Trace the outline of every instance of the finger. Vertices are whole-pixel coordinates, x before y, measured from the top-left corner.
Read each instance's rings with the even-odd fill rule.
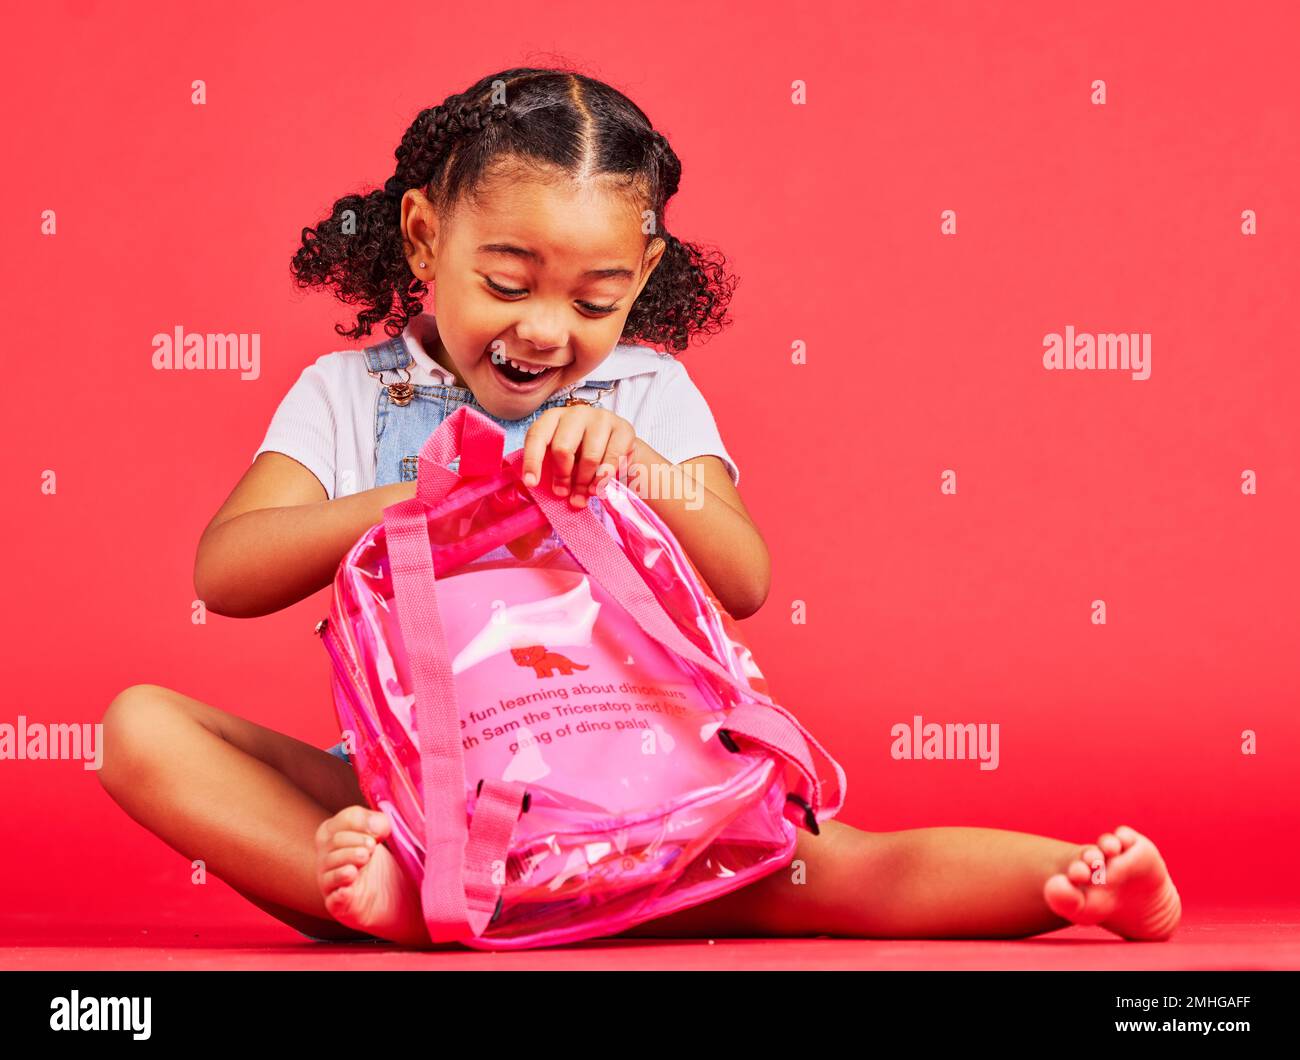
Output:
[[[561,417],[558,409],[549,409],[530,426],[523,445],[524,455],[521,467],[524,483],[529,486],[536,486],[540,480],[544,458]]]
[[[636,436],[634,427],[625,420],[620,420],[612,430],[606,448],[596,472],[596,480],[593,487],[593,492],[598,492],[604,482],[625,470],[626,462],[631,452]]]
[[[595,473],[607,450],[612,429],[610,417],[594,417],[583,437],[573,472],[571,500],[579,506],[585,505],[589,494],[594,491]]]
[[[566,496],[571,490],[575,459],[590,418],[585,408],[574,406],[564,408],[565,414],[560,420],[551,439],[549,450],[554,471],[553,490],[557,495]]]

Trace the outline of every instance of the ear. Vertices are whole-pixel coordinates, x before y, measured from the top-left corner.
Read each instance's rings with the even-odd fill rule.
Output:
[[[660,262],[667,247],[667,242],[656,235],[648,244],[643,260],[643,275],[636,293],[638,298]],[[631,301],[635,302],[635,298]]]
[[[420,189],[410,189],[405,193],[402,203],[400,225],[403,236],[404,250],[415,276],[426,281],[431,280],[433,276],[432,267],[437,258],[438,238],[441,231],[441,221],[433,204]],[[419,261],[424,261],[427,267],[423,270],[418,267]]]

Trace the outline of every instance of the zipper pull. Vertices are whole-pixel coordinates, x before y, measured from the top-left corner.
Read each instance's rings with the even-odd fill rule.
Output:
[[[324,631],[328,624],[328,618],[322,618],[316,625],[314,629],[316,636],[322,636]]]

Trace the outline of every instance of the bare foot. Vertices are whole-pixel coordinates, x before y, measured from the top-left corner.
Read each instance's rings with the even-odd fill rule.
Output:
[[[1130,940],[1163,940],[1171,936],[1181,917],[1181,901],[1162,858],[1154,843],[1128,826],[1119,826],[1114,833],[1102,834],[1096,844],[1081,848],[1079,858],[1070,863],[1065,874],[1055,874],[1045,882],[1043,892],[1046,903],[1055,914],[1079,925],[1099,925]]]
[[[386,815],[363,806],[350,806],[321,823],[316,835],[317,879],[327,909],[333,918],[348,927],[406,945],[427,947],[431,943],[424,924],[418,890],[383,843],[391,832],[391,823]]]

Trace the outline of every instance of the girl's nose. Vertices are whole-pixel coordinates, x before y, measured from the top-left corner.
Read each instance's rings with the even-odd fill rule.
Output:
[[[517,337],[538,353],[544,353],[564,346],[567,342],[567,334],[556,314],[548,311],[543,307],[528,312],[519,320],[515,328]]]

